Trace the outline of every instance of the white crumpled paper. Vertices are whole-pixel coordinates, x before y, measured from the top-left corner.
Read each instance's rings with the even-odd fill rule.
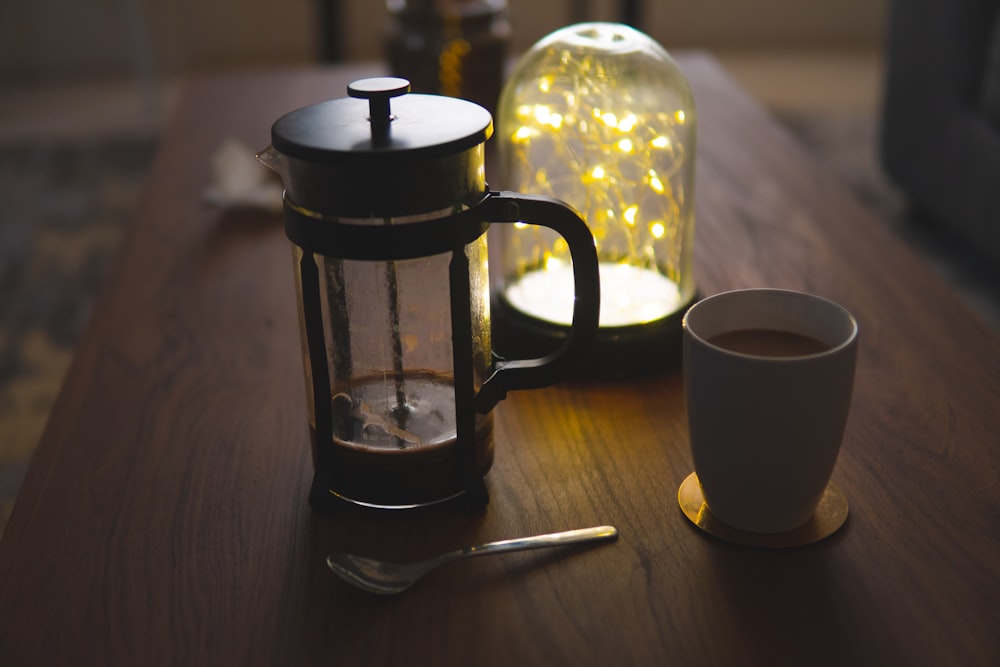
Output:
[[[223,142],[213,155],[211,161],[211,182],[204,192],[206,202],[221,208],[257,208],[279,212],[282,208],[282,186],[276,175],[256,159],[255,152],[239,140],[231,138]]]

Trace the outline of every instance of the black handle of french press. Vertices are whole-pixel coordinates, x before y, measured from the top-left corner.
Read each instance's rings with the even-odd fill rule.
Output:
[[[384,135],[389,126],[392,119],[390,104],[390,99],[408,93],[410,89],[410,83],[407,79],[394,77],[372,77],[351,82],[348,86],[348,95],[353,98],[367,99],[369,103],[369,119],[371,123],[373,137]]]
[[[572,323],[561,346],[547,356],[534,359],[506,360],[498,363],[494,372],[482,386],[476,398],[476,410],[481,413],[487,412],[506,396],[508,390],[538,388],[551,385],[567,377],[573,370],[586,361],[598,333],[600,308],[600,288],[598,259],[595,240],[591,231],[579,214],[567,204],[553,197],[506,192],[493,193],[485,203],[485,219],[493,223],[508,223],[523,222],[547,227],[557,232],[567,241],[573,265],[575,296]]]

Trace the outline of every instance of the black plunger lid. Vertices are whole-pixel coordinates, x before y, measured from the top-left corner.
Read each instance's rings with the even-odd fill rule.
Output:
[[[348,86],[349,97],[327,101],[290,112],[276,121],[272,128],[272,146],[289,157],[325,164],[374,160],[378,162],[405,161],[410,164],[414,161],[457,154],[486,141],[493,132],[492,116],[485,108],[471,102],[443,96],[408,93],[410,85],[405,78],[379,77],[355,81]]]

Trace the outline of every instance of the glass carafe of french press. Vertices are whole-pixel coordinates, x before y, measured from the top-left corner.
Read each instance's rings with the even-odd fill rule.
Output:
[[[489,501],[483,478],[494,460],[492,408],[512,389],[544,387],[559,380],[585,361],[598,326],[599,298],[598,270],[594,239],[583,220],[568,206],[552,198],[490,191],[485,182],[484,145],[493,129],[491,114],[472,102],[434,95],[410,94],[407,80],[387,77],[356,81],[348,87],[349,96],[296,110],[274,122],[271,146],[258,157],[283,179],[285,226],[294,253],[315,475],[309,502],[321,510],[343,501],[378,507],[416,507],[464,495],[476,506]],[[492,355],[486,231],[491,222],[545,225],[563,236],[572,252],[576,298],[571,335],[560,349],[539,359],[501,360]]]

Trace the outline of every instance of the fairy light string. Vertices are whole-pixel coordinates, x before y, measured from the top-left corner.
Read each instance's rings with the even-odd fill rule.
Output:
[[[685,164],[693,157],[692,118],[678,105],[670,108],[662,91],[628,84],[635,77],[615,58],[594,58],[563,50],[546,54],[542,61],[548,64],[543,75],[525,82],[514,92],[516,101],[506,117],[505,173],[514,179],[510,186],[564,199],[580,211],[594,234],[602,267],[602,284],[612,264],[654,271],[678,286],[687,267],[684,262],[689,253],[691,208],[687,200]],[[570,263],[566,242],[548,230],[520,225],[510,248],[517,258],[516,277],[521,278],[536,270],[554,271]],[[679,293],[666,297],[677,303],[664,304],[653,316],[663,317],[682,299]],[[636,275],[621,274],[624,280],[637,280]],[[609,296],[602,287],[602,300]]]

